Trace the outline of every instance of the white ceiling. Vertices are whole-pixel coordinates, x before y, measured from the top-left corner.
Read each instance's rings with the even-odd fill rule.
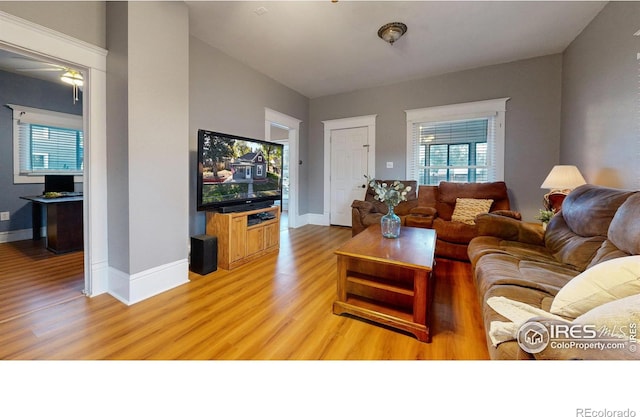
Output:
[[[190,32],[194,36],[275,80],[310,98],[334,94],[456,71],[562,52],[607,3],[598,1],[439,1],[354,1],[340,0],[336,3],[325,1],[186,1],[190,14]],[[0,50],[0,68],[34,77],[58,81],[63,67]],[[407,33],[392,46],[377,37],[378,27],[393,21],[401,21],[409,27]],[[266,13],[255,13],[263,7]]]
[[[73,68],[48,61],[44,59],[31,57],[6,50],[0,49],[0,70],[4,70],[26,76],[41,79],[52,82],[64,84],[60,79],[61,75],[68,70]]]
[[[472,1],[468,2],[446,1],[340,1],[334,3],[326,1],[186,1],[190,11],[190,30],[192,35],[305,96],[312,98],[456,71],[562,52],[604,6],[607,2],[585,1]],[[404,22],[408,27],[407,33],[392,46],[377,37],[377,32],[381,25],[394,21]],[[261,8],[266,9],[266,13],[256,13]]]

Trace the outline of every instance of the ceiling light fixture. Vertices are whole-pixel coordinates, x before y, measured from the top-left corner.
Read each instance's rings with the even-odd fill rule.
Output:
[[[77,71],[73,70],[67,70],[61,77],[61,81],[62,81],[73,86],[73,97],[74,105],[78,100],[78,89],[83,86],[83,77],[81,73]]]
[[[393,22],[383,25],[378,31],[378,36],[390,44],[393,45],[395,41],[396,41],[407,32],[407,26],[403,23],[397,22]]]

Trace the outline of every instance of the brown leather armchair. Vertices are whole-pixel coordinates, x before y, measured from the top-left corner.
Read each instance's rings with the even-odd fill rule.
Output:
[[[367,187],[364,201],[358,200],[353,201],[352,206],[352,237],[365,230],[369,226],[373,224],[379,224],[382,216],[388,213],[387,205],[375,199],[375,192],[371,187]],[[395,214],[399,216],[401,220],[401,224],[405,225],[405,219],[410,213],[412,209],[416,208],[418,204],[417,193],[417,181],[399,181],[406,187],[410,185],[411,189],[407,194],[407,200],[399,203],[394,210]],[[391,184],[397,180],[376,180],[377,182]]]
[[[406,218],[404,224],[411,227],[433,228],[437,234],[436,256],[459,260],[468,261],[467,247],[472,238],[478,235],[478,225],[451,221],[457,198],[493,199],[489,212],[506,216],[521,220],[520,212],[511,211],[507,188],[505,182],[479,183],[456,183],[443,181],[437,186],[420,186],[418,192],[418,204]]]

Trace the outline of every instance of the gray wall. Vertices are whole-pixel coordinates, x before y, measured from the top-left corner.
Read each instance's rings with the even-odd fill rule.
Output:
[[[190,224],[190,235],[205,233],[205,215],[196,211],[196,200],[197,129],[205,129],[259,139],[263,139],[265,135],[265,106],[274,110],[301,120],[300,145],[300,155],[306,155],[306,133],[308,117],[308,99],[300,94],[254,70],[194,37],[191,36],[189,73],[190,81],[190,113],[189,142],[190,156],[189,183]],[[308,165],[301,165],[301,180],[300,213],[306,213],[305,169]]]
[[[564,52],[563,63],[562,135],[560,153],[561,163],[578,165],[587,182],[619,188],[640,189],[640,147],[638,117],[638,77],[640,66],[637,56],[640,51],[640,37],[633,36],[640,28],[640,2],[612,2],[605,7]]]
[[[120,271],[129,272],[129,188],[128,184],[129,166],[128,148],[129,130],[128,118],[129,114],[128,97],[128,5],[124,2],[109,2],[107,6],[107,46],[109,50],[107,57],[107,89],[106,93],[107,111],[107,123],[106,127],[107,141],[107,165],[108,242],[109,264]]]
[[[84,41],[104,48],[106,44],[106,14],[104,1],[1,1],[0,10],[41,25]]]
[[[188,205],[189,95],[189,79],[188,75],[189,59],[189,27],[188,10],[184,2],[129,2],[128,78],[129,134],[129,185],[130,273],[135,273],[168,263],[188,258]]]
[[[13,111],[5,104],[14,104],[54,111],[82,115],[82,101],[73,104],[71,87],[4,71],[0,71],[0,211],[10,211],[10,220],[0,222],[0,232],[30,229],[32,225],[31,218],[31,204],[24,200],[19,199],[20,196],[43,194],[43,184],[13,184]],[[80,183],[75,187],[81,187]]]
[[[323,120],[377,114],[376,125],[376,177],[381,178],[404,178],[406,162],[406,117],[404,110],[505,97],[512,97],[507,103],[505,151],[505,180],[510,190],[511,201],[514,208],[521,211],[526,220],[533,221],[542,205],[543,190],[539,188],[552,166],[558,162],[559,152],[562,60],[559,54],[470,70],[348,93],[313,99],[310,103],[310,123],[308,161],[309,179],[306,187],[317,191],[308,195],[308,212],[323,213]],[[394,161],[394,169],[386,169],[385,161]]]
[[[109,231],[110,266],[129,274],[134,274],[188,258],[188,179],[189,175],[188,162],[189,79],[188,74],[189,59],[188,12],[186,5],[180,2],[131,2],[108,4],[109,47],[113,53],[108,55],[107,101],[108,111],[107,149],[108,153]]]

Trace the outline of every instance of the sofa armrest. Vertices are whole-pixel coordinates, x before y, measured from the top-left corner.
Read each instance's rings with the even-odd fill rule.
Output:
[[[522,222],[513,218],[491,213],[484,213],[477,216],[475,220],[478,228],[478,236],[492,236],[507,240],[536,245],[544,246],[544,231],[540,226]]]
[[[515,219],[517,220],[521,220],[521,213],[516,211],[508,210],[496,210],[491,212],[491,214],[494,214],[503,216]]]
[[[437,218],[437,213],[436,209],[432,207],[418,206],[410,210],[409,215],[405,219],[405,225],[410,227],[431,228],[433,227],[433,221],[436,216]]]
[[[352,208],[360,210],[362,216],[371,212],[375,212],[375,206],[371,201],[354,200],[351,206]]]
[[[433,207],[429,207],[419,206],[414,208],[413,207],[410,211],[411,216],[412,215],[428,217],[435,217],[437,213],[437,210]]]

